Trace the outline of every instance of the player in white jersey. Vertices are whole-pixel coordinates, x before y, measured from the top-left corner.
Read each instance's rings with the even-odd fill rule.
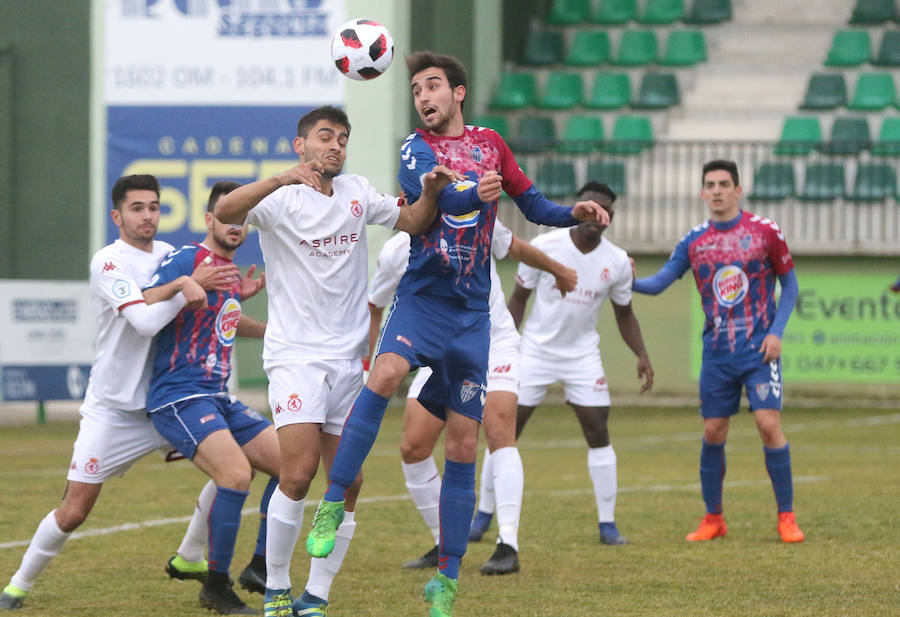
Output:
[[[605,226],[588,221],[574,228],[555,230],[536,237],[532,243],[555,259],[574,268],[578,274],[578,287],[563,298],[553,287],[552,279],[526,265],[519,265],[516,287],[509,301],[509,309],[517,325],[521,324],[528,296],[536,289],[536,301],[522,333],[517,437],[536,407],[543,399],[550,384],[559,381],[563,382],[566,399],[576,413],[589,448],[588,465],[596,500],[601,541],[606,544],[623,544],[627,542],[615,525],[614,512],[617,489],[616,455],[610,441],[607,423],[610,407],[609,391],[598,348],[599,336],[596,329],[601,305],[608,297],[612,303],[618,328],[623,339],[638,358],[637,375],[645,379],[640,392],[646,392],[652,387],[653,371],[631,303],[632,270],[627,253],[602,237]],[[592,199],[606,209],[612,221],[615,195],[607,185],[590,181],[577,194],[583,199]]]
[[[191,277],[185,276],[144,294],[140,291],[150,280],[162,259],[172,250],[172,245],[154,240],[159,220],[159,184],[152,175],[134,175],[120,178],[113,187],[111,218],[119,229],[120,238],[94,254],[90,266],[91,303],[97,319],[96,349],[84,402],[80,409],[81,421],[67,478],[68,482],[60,505],[41,521],[15,574],[0,596],[0,610],[19,608],[39,575],[59,551],[70,534],[85,521],[98,497],[103,483],[111,477],[123,475],[136,460],[155,450],[169,451],[171,447],[156,431],[144,413],[150,370],[149,358],[154,335],[186,305],[202,305],[207,301],[204,289],[225,288],[238,273],[236,267],[198,268]]]
[[[523,469],[515,438],[515,426],[518,379],[519,334],[508,311],[494,260],[509,256],[551,273],[562,294],[575,288],[577,277],[574,270],[549,258],[530,244],[518,238],[497,219],[491,244],[490,345],[484,420],[483,424],[488,444],[482,466],[480,510],[489,524],[496,500],[500,531],[495,552],[480,570],[485,574],[506,574],[518,571],[518,529],[524,479]],[[438,513],[441,481],[432,453],[445,423],[427,410],[415,399],[432,373],[429,367],[422,367],[418,371],[407,393],[401,448],[403,470],[409,492],[432,534],[436,545],[424,555],[403,565],[407,568],[437,568],[440,526]],[[409,234],[398,233],[387,242],[380,252],[369,290],[370,328],[370,354],[374,349],[374,340],[379,330],[384,309],[390,301],[407,266],[410,242]],[[486,531],[486,524],[477,539]]]
[[[306,494],[321,460],[329,470],[348,413],[363,384],[361,359],[366,355],[367,323],[365,301],[367,270],[366,224],[375,224],[422,234],[436,217],[436,192],[451,179],[438,169],[423,177],[424,191],[418,203],[404,207],[402,199],[377,193],[368,180],[358,175],[341,174],[351,127],[344,111],[325,105],[301,117],[293,144],[301,163],[273,177],[244,185],[225,196],[216,205],[215,216],[225,223],[249,222],[257,227],[266,264],[269,305],[263,359],[269,382],[269,402],[278,434],[282,457],[280,481],[269,502],[266,558],[267,574],[265,609],[267,617],[290,617],[292,609],[309,617],[325,615],[330,586],[342,562],[355,528],[354,505],[362,478],[358,476],[347,498],[347,515],[337,533],[339,546],[326,558],[311,560],[309,579],[303,595],[291,603],[289,566],[302,521]]]

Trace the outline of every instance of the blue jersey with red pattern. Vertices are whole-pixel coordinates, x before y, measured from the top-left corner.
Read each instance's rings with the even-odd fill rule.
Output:
[[[693,271],[706,319],[702,338],[704,360],[733,361],[735,355],[757,353],[775,317],[775,277],[793,270],[793,261],[782,232],[774,221],[743,211],[735,220],[724,223],[705,222],[689,232],[676,247],[667,264],[675,267],[679,279],[690,267]]]
[[[199,396],[216,395],[227,395],[227,381],[231,372],[231,351],[241,313],[240,294],[240,282],[236,281],[229,291],[207,291],[208,309],[183,309],[157,336],[157,346],[146,409],[153,411],[169,403]],[[163,260],[148,287],[163,285],[183,275],[190,275],[202,261],[216,267],[233,263],[213,253],[206,247],[196,242],[172,252]]]

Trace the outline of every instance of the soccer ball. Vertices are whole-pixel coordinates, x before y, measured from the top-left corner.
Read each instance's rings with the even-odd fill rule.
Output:
[[[344,75],[355,80],[369,80],[380,76],[389,66],[393,57],[393,42],[391,34],[384,25],[369,19],[361,18],[351,20],[340,26],[332,41],[332,57],[338,70]]]

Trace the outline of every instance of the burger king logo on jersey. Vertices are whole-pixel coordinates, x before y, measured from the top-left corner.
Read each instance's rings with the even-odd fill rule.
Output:
[[[728,307],[732,307],[743,301],[747,294],[749,289],[749,281],[745,272],[737,266],[733,265],[727,265],[717,270],[714,276],[712,284],[714,293],[717,300],[720,305]]]
[[[223,304],[216,318],[215,327],[219,342],[226,346],[232,346],[236,334],[237,327],[241,314],[241,305],[235,298],[227,298]]]

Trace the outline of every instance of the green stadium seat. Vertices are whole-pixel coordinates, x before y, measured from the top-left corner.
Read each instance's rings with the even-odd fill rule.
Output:
[[[857,154],[869,148],[871,143],[868,121],[863,117],[839,117],[834,120],[829,141],[823,143],[820,147],[820,151],[830,154],[841,155]]]
[[[760,165],[755,171],[752,191],[748,198],[752,200],[766,200],[771,201],[782,200],[793,195],[795,191],[795,177],[793,164],[788,162],[767,162]]]
[[[545,30],[530,30],[526,36],[525,45],[521,59],[520,64],[528,66],[544,66],[560,63],[564,55],[564,40],[561,32]]]
[[[548,78],[543,97],[537,102],[537,106],[544,109],[562,110],[569,109],[581,104],[584,97],[582,77],[580,73],[570,72],[551,72]]]
[[[586,108],[601,110],[615,110],[629,105],[631,101],[631,87],[629,75],[625,73],[598,72],[595,76],[592,91],[584,103]]]
[[[834,34],[828,54],[824,64],[828,66],[844,67],[857,66],[868,62],[872,54],[871,39],[868,30],[839,30]]]
[[[599,148],[602,144],[604,133],[602,118],[598,116],[571,115],[567,119],[562,140],[557,147],[557,151],[571,153],[589,153]]]
[[[818,73],[811,75],[804,98],[800,108],[807,110],[826,110],[844,106],[847,100],[846,87],[843,75],[839,73]]]
[[[606,141],[603,150],[609,153],[630,154],[637,154],[644,150],[653,146],[654,136],[652,123],[649,117],[641,115],[624,115],[616,118],[613,130],[612,140]]]
[[[519,73],[504,73],[501,77],[496,93],[490,104],[491,109],[522,109],[533,105],[536,98],[536,82],[534,73],[517,72]]]
[[[624,24],[634,19],[637,9],[636,0],[599,0],[596,10],[591,17],[591,21],[596,24],[613,25],[619,25]]]
[[[638,95],[632,106],[637,109],[665,109],[680,103],[680,97],[677,79],[674,73],[645,73],[642,78]]]
[[[774,149],[775,154],[800,155],[806,155],[822,143],[822,134],[820,122],[818,116],[790,116],[785,119],[782,129],[780,138]]]
[[[473,117],[472,122],[473,125],[482,127],[491,128],[501,135],[505,140],[509,135],[509,128],[507,118],[504,116],[498,115],[484,114]]]
[[[566,65],[577,66],[593,66],[600,65],[608,61],[610,56],[610,42],[608,33],[604,30],[578,30],[575,34],[567,56],[564,61]]]
[[[552,117],[540,115],[527,115],[520,118],[518,128],[518,132],[510,145],[513,150],[526,153],[546,151],[556,143],[556,130]]]
[[[570,161],[566,161],[555,159],[549,159],[540,163],[534,181],[535,187],[546,196],[552,198],[559,198],[574,195],[576,190],[574,164]]]
[[[668,66],[691,66],[707,60],[707,50],[705,38],[701,30],[671,30],[667,37],[665,48],[660,64]]]
[[[659,25],[670,24],[678,20],[683,16],[684,10],[684,0],[645,0],[644,10],[637,15],[636,21],[643,24],[655,24]]]
[[[845,190],[844,168],[842,164],[826,163],[809,164],[806,169],[804,187],[798,198],[805,201],[823,201],[837,199],[843,197]]]
[[[587,21],[590,15],[591,4],[591,0],[553,0],[550,13],[546,22],[556,25],[572,25]]]
[[[894,104],[896,96],[895,87],[892,74],[887,72],[879,72],[877,73],[862,73],[858,78],[852,99],[847,105],[848,109],[871,111],[882,110]]]
[[[625,30],[622,34],[616,56],[612,60],[612,64],[623,66],[639,66],[656,63],[658,58],[658,46],[655,31],[649,30]]]
[[[587,176],[587,180],[594,180],[608,185],[619,198],[626,194],[626,167],[624,162],[618,161],[608,161],[604,159],[590,161],[588,165]]]
[[[896,172],[890,164],[859,164],[853,187],[853,191],[845,196],[848,200],[857,201],[881,201],[893,197],[896,191],[897,185]]]
[[[856,2],[849,23],[854,24],[882,24],[892,19],[895,14],[894,0],[856,0]]]
[[[883,34],[879,47],[877,55],[873,58],[872,63],[879,66],[889,66],[893,67],[900,66],[900,30],[886,30]]]
[[[730,20],[732,16],[731,0],[693,0],[690,10],[686,12],[682,19],[685,23],[694,24],[715,24]]]
[[[900,117],[892,116],[884,118],[881,125],[877,141],[872,146],[871,151],[873,155],[880,156],[900,156]]]

